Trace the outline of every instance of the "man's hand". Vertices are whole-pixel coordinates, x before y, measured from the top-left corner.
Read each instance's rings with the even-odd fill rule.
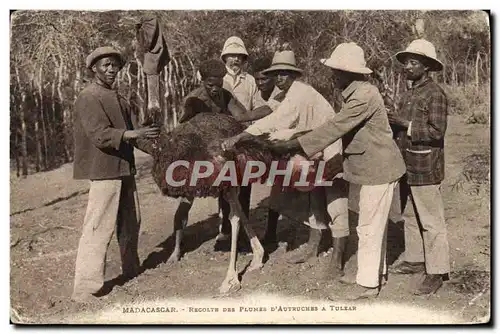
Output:
[[[124,132],[123,136],[123,140],[127,141],[133,139],[144,138],[148,138],[150,139],[155,138],[159,135],[160,131],[160,128],[151,126],[152,127],[146,127],[133,130],[128,130]]]
[[[314,155],[309,158],[312,160],[318,160],[323,158],[323,151],[320,151]]]
[[[400,117],[398,114],[389,112],[388,115],[389,123],[392,124],[400,126],[404,128],[408,128],[410,122]]]
[[[297,151],[301,150],[300,142],[296,139],[291,139],[293,140],[283,141],[276,141],[271,143],[270,148],[272,150],[279,154],[284,154],[289,153],[293,151]]]
[[[234,148],[235,144],[239,142],[241,136],[237,135],[236,136],[230,137],[226,139],[222,142],[221,146],[224,151],[228,151]]]

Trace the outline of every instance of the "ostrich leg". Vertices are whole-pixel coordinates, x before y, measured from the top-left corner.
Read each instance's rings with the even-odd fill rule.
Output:
[[[264,249],[258,238],[256,234],[249,224],[248,217],[241,211],[241,223],[249,239],[252,250],[253,256],[251,263],[247,270],[249,272],[263,267]]]
[[[239,201],[237,188],[231,188],[228,192],[227,200],[231,208],[231,212],[235,213],[244,229],[247,236],[250,241],[251,246],[253,255],[252,262],[246,271],[251,271],[262,268],[263,262],[264,250],[256,234],[253,229],[250,225],[247,216],[243,210],[240,201]]]
[[[220,293],[227,293],[231,291],[238,291],[241,287],[236,269],[237,249],[237,243],[241,213],[242,213],[241,206],[239,206],[238,195],[238,188],[234,187],[224,191],[224,196],[229,203],[231,208],[229,216],[230,221],[231,225],[231,246],[229,267],[228,268],[226,277],[219,289]],[[240,210],[237,209],[238,206]]]
[[[195,198],[187,198],[183,197],[180,201],[174,217],[174,226],[175,244],[174,249],[166,263],[175,263],[179,261],[181,257],[181,246],[182,240],[183,230],[187,225],[189,212],[193,204]]]

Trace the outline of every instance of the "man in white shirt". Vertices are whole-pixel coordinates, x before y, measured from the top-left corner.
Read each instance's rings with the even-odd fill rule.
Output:
[[[257,121],[246,129],[242,134],[228,139],[222,144],[227,150],[243,138],[269,133],[271,138],[284,139],[283,136],[291,136],[295,133],[311,130],[325,123],[336,115],[334,110],[328,101],[310,85],[296,80],[302,75],[302,70],[297,67],[294,53],[289,50],[275,53],[273,64],[269,69],[262,71],[265,75],[271,73],[276,77],[276,85],[286,96],[273,113]],[[309,243],[293,251],[288,259],[288,263],[300,263],[316,256],[321,238],[321,230],[328,229],[325,205],[314,205],[320,203],[326,203],[324,189],[318,187],[310,192],[309,203],[314,204],[309,206],[310,218],[304,223],[310,227]],[[348,221],[347,196],[337,196],[336,204],[328,206],[328,212],[331,217],[341,217],[341,219],[335,219],[331,228],[332,232],[342,230],[342,237],[349,235]],[[340,139],[325,150],[326,159],[342,154],[342,145]],[[334,240],[339,238],[338,235],[334,235]],[[343,253],[343,249],[339,249],[339,253]],[[342,225],[340,230],[337,225]]]
[[[223,88],[227,90],[249,111],[253,109],[253,100],[257,98],[258,90],[253,76],[243,70],[243,66],[248,57],[248,53],[242,39],[236,36],[231,36],[225,42],[221,54],[221,60],[225,63],[227,72],[223,79]],[[222,241],[226,241],[230,239],[231,227],[228,219],[229,209],[229,205],[221,196],[219,199],[219,211],[222,211],[222,221],[219,229],[219,233],[216,237],[216,242]],[[251,185],[245,187],[241,187],[239,198],[244,212],[248,217],[251,197]],[[246,239],[245,235],[242,231],[239,237]],[[239,244],[249,244],[246,242],[239,242]]]
[[[250,125],[253,120],[261,118],[271,113],[272,109],[269,104],[264,101],[253,76],[245,71],[243,66],[247,61],[248,57],[248,53],[242,39],[236,36],[231,36],[225,42],[221,54],[221,59],[225,63],[227,72],[223,79],[223,88],[227,90],[245,107],[247,114],[237,119],[245,125]],[[231,226],[227,218],[229,213],[229,204],[221,197],[219,200],[219,210],[222,211],[222,222],[220,228],[220,233],[216,236],[216,241],[225,241],[230,239]],[[244,212],[248,217],[251,197],[251,185],[243,187],[240,187],[240,193],[239,197]],[[240,237],[244,240],[238,244],[247,244],[245,235],[242,231]]]
[[[244,65],[247,61],[248,57],[248,53],[242,40],[238,37],[232,36],[225,41],[221,54],[221,59],[226,65],[227,73],[224,77],[223,87],[232,93],[241,104],[249,111],[251,111],[256,108],[255,101],[258,97],[259,92],[254,77],[244,70]]]

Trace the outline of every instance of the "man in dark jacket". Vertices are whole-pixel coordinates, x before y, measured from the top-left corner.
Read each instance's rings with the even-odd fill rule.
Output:
[[[75,141],[74,162],[74,179],[90,179],[89,198],[76,260],[74,284],[72,299],[76,301],[88,301],[103,287],[104,278],[105,260],[108,246],[116,227],[121,256],[123,276],[130,278],[136,276],[141,268],[137,251],[140,222],[140,212],[134,176],[136,172],[133,151],[134,146],[148,153],[152,153],[152,143],[146,139],[156,137],[159,133],[159,128],[154,127],[134,129],[135,118],[131,114],[130,108],[112,87],[118,73],[125,63],[120,52],[111,47],[99,47],[86,58],[86,67],[94,73],[94,79],[79,95],[74,104],[74,137]]]
[[[405,223],[405,247],[404,260],[393,266],[390,271],[396,274],[409,274],[426,271],[427,275],[415,294],[422,295],[433,293],[442,286],[443,277],[450,272],[449,250],[442,197],[440,187],[444,177],[444,139],[447,126],[448,103],[446,94],[440,86],[435,83],[429,75],[429,71],[440,71],[444,67],[437,58],[434,46],[426,40],[414,40],[406,50],[397,54],[396,58],[403,64],[407,79],[412,81],[412,86],[402,97],[396,113],[389,114],[389,121],[400,129],[397,133],[397,141],[403,153],[407,168],[407,182],[401,184],[405,196],[411,195],[416,221],[411,220]]]

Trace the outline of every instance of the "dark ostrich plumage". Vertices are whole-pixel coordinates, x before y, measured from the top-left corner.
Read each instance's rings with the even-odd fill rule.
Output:
[[[245,128],[231,116],[220,113],[203,112],[196,115],[187,122],[181,124],[168,134],[163,129],[157,141],[158,147],[153,154],[154,160],[152,173],[155,181],[164,195],[172,197],[208,197],[206,196],[217,197],[220,191],[231,186],[231,182],[221,182],[219,186],[212,186],[226,161],[234,161],[238,178],[238,185],[241,181],[246,161],[259,161],[264,162],[266,166],[270,166],[272,161],[280,158],[267,149],[261,140],[240,141],[231,152],[224,152],[220,146],[223,140],[241,133]],[[194,161],[208,161],[214,165],[214,171],[209,177],[198,179],[195,186],[189,186]],[[186,180],[186,185],[178,187],[167,184],[165,175],[169,165],[178,160],[184,160],[189,162],[190,169],[180,166],[175,168],[172,176],[175,181]]]
[[[265,163],[266,171],[259,179],[251,179],[250,183],[267,181],[268,174],[272,161],[279,161],[278,169],[282,170],[286,169],[286,162],[291,159],[294,163],[294,169],[291,177],[292,183],[300,179],[300,160],[306,160],[297,156],[290,155],[282,156],[269,149],[268,142],[262,137],[255,137],[238,142],[232,150],[227,152],[222,150],[221,145],[224,139],[237,135],[246,128],[231,116],[220,113],[208,112],[201,112],[186,122],[179,125],[171,133],[166,133],[163,128],[157,141],[159,147],[153,152],[154,162],[152,172],[154,180],[161,190],[162,194],[171,197],[217,197],[221,190],[232,186],[231,182],[225,180],[215,187],[214,184],[224,164],[229,161],[234,161],[238,185],[241,184],[247,161],[259,161]],[[214,170],[209,177],[198,179],[195,186],[189,186],[195,161],[207,161],[213,164]],[[187,180],[184,186],[174,186],[166,182],[166,170],[174,161],[183,160],[189,162],[189,168],[178,166],[173,170],[172,177],[175,181]],[[342,163],[337,159],[333,159],[325,164],[324,180],[329,180],[339,172],[338,167]],[[312,184],[316,178],[318,160],[310,170],[307,179]],[[313,187],[297,187],[289,186],[284,190],[295,190],[308,191]],[[282,175],[274,179],[278,182],[283,180]]]

